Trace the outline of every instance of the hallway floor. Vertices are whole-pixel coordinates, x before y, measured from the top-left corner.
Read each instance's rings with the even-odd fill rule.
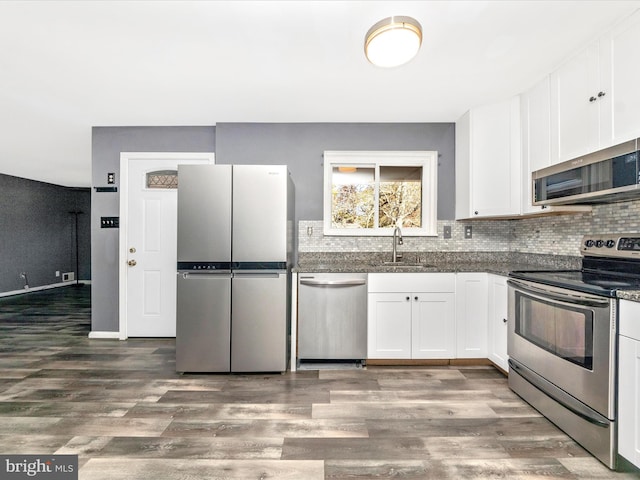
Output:
[[[79,454],[80,480],[145,479],[282,479],[303,480],[390,479],[631,479],[638,475],[611,472],[509,390],[505,376],[491,367],[432,367],[311,370],[283,374],[225,375],[176,375],[174,339],[89,340],[90,320],[90,286],[62,288],[0,299],[0,454]]]

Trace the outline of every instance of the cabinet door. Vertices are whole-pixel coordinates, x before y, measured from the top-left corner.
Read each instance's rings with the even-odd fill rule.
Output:
[[[640,468],[640,341],[624,336],[619,336],[619,382],[618,404],[619,420],[618,443],[619,453],[625,458]]]
[[[550,156],[550,92],[549,77],[546,77],[527,94],[528,102],[528,146],[529,160],[528,164],[531,172],[551,165]]]
[[[488,306],[487,273],[457,273],[456,278],[456,308],[455,312],[456,320],[456,358],[487,358],[487,322]]]
[[[522,180],[521,203],[522,213],[529,213],[540,211],[542,206],[532,206],[532,172],[546,167],[551,164],[550,129],[550,94],[549,77],[545,77],[542,81],[528,92],[521,96],[522,164]]]
[[[640,116],[638,112],[640,108],[640,90],[638,86],[638,79],[640,75],[640,65],[637,60],[637,55],[640,50],[640,11],[636,13],[613,30],[610,36],[610,48],[609,52],[611,69],[603,69],[604,77],[602,83],[610,82],[610,92],[606,91],[603,85],[611,110],[611,118],[603,120],[603,124],[610,129],[609,135],[611,144],[615,144],[640,137]],[[605,77],[610,74],[610,78]]]
[[[584,154],[597,150],[599,146],[599,103],[597,99],[599,78],[598,65],[598,44],[594,43],[574,57],[551,75],[552,143],[551,155],[553,163],[569,160]]]
[[[520,214],[520,128],[519,97],[509,100],[476,108],[471,111],[470,150],[471,174],[470,178],[471,200],[471,216],[475,217]]]
[[[369,293],[368,298],[368,359],[406,359],[411,358],[411,315],[412,303],[410,294],[398,293]]]
[[[455,293],[412,293],[412,315],[411,358],[418,359],[449,359],[455,357]]]
[[[489,275],[489,359],[503,370],[508,371],[507,337],[508,333],[507,320],[507,311],[508,293],[506,279],[505,277],[494,275]]]

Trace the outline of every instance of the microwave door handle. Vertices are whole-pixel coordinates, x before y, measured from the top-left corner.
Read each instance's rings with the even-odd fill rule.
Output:
[[[577,295],[568,295],[557,292],[535,287],[513,279],[509,279],[507,283],[518,290],[533,296],[538,299],[543,300],[552,299],[570,305],[576,305],[591,307],[607,307],[610,305],[609,300],[601,300],[595,297],[576,294]]]

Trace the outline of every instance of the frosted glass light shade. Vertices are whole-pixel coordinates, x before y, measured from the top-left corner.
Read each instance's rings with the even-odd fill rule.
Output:
[[[422,39],[422,30],[420,24],[414,18],[403,16],[396,16],[384,19],[378,22],[370,28],[365,37],[365,55],[372,64],[382,67],[395,67],[408,62],[418,53]]]

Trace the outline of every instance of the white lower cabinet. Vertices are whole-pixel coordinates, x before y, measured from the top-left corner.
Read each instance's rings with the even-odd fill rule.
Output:
[[[432,359],[455,358],[455,274],[451,273],[375,273],[368,276],[368,359]]]
[[[441,293],[419,292],[413,294],[411,323],[412,327],[411,337],[412,341],[411,358],[416,359],[447,359],[455,357],[455,292]]]
[[[412,358],[411,352],[412,344],[412,305],[410,293],[369,293],[368,298],[368,359],[407,359]]]
[[[456,358],[487,358],[487,336],[488,290],[487,273],[456,273]]]
[[[621,300],[620,305],[618,396],[618,415],[619,419],[618,440],[618,453],[640,469],[640,321],[640,303]]]
[[[507,283],[507,278],[499,275],[488,274],[488,358],[496,365],[508,373],[507,334],[508,336],[507,311],[508,294]]]

